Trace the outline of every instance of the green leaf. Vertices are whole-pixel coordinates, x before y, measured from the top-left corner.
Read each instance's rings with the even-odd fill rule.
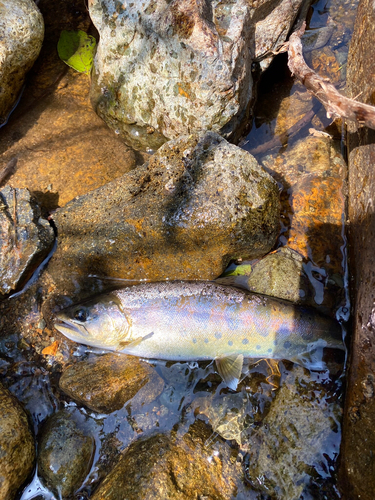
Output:
[[[67,65],[78,71],[88,74],[90,73],[93,63],[93,58],[95,53],[96,43],[95,38],[80,30],[76,31],[70,31],[62,30],[58,43],[57,48],[59,56]]]
[[[229,271],[224,272],[222,276],[224,277],[231,276],[249,275],[251,274],[252,266],[249,264],[242,264],[244,265],[240,265]]]

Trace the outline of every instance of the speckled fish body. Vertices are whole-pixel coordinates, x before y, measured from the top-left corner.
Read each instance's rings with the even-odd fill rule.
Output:
[[[313,369],[320,369],[320,356],[314,358],[310,354],[325,347],[343,349],[341,330],[338,323],[310,309],[295,306],[287,302],[208,282],[164,282],[141,284],[111,292],[94,300],[68,308],[59,313],[55,327],[72,340],[82,343],[151,359],[193,361],[231,358],[242,366],[243,358],[264,358],[292,360]]]

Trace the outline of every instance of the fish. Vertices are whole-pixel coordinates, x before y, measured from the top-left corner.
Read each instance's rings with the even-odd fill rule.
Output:
[[[143,283],[114,290],[78,304],[63,309],[56,314],[55,328],[71,340],[79,343],[149,359],[180,361],[192,361],[215,360],[218,373],[229,388],[236,390],[242,371],[244,358],[290,360],[310,369],[321,370],[325,368],[322,360],[323,348],[344,349],[340,324],[334,320],[320,314],[312,308],[302,307],[286,301],[206,281],[168,281],[164,282]]]

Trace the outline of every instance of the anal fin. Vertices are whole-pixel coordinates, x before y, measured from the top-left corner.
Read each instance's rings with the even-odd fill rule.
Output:
[[[228,387],[233,390],[236,390],[240,379],[243,365],[243,359],[244,359],[242,354],[235,355],[237,354],[218,358],[215,358],[216,365],[218,372]]]

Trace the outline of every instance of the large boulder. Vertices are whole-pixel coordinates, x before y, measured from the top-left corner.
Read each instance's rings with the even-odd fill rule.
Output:
[[[349,150],[349,215],[350,229],[349,234],[351,271],[353,275],[351,282],[354,309],[351,357],[347,389],[340,479],[343,498],[369,500],[374,498],[375,485],[374,464],[375,436],[375,346],[374,338],[375,326],[375,307],[374,303],[375,271],[375,205],[374,201],[375,179],[375,132],[362,126],[357,129],[356,124],[349,124],[348,144]],[[374,106],[375,70],[375,6],[372,0],[360,0],[348,61],[348,88],[350,97],[359,96],[360,101]]]
[[[143,1],[137,0],[129,4],[110,0],[90,0],[89,5],[90,15],[101,37],[95,59],[91,95],[93,106],[102,118],[122,135],[127,143],[136,149],[155,150],[166,141],[185,133],[206,130],[213,130],[227,137],[234,135],[239,125],[248,116],[253,97],[252,62],[277,48],[286,38],[301,5],[301,0],[263,0],[256,2],[241,0],[229,3],[204,0]]]
[[[8,115],[18,98],[27,73],[33,65],[40,51],[42,45],[44,33],[44,24],[42,16],[35,4],[33,0],[4,0],[0,2],[0,47],[0,127],[7,119]]]
[[[201,135],[183,136],[166,144],[143,166],[96,190],[74,200],[55,213],[54,218],[58,233],[58,247],[49,264],[48,270],[61,293],[72,293],[79,286],[88,288],[90,274],[131,279],[148,278],[153,280],[168,279],[213,279],[222,273],[231,258],[247,257],[254,258],[262,256],[273,247],[279,231],[279,194],[277,184],[258,164],[253,156],[228,142],[214,132],[208,132]]]

